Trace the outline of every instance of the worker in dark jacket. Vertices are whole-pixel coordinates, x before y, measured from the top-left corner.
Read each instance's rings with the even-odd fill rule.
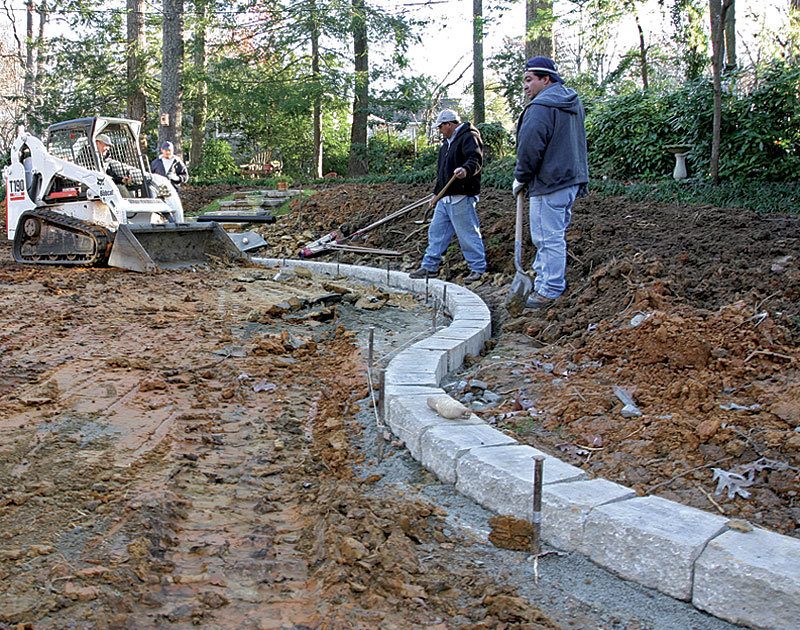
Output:
[[[526,188],[530,197],[530,232],[536,252],[533,268],[535,273],[534,292],[526,302],[526,308],[539,309],[547,307],[566,290],[566,264],[567,252],[565,234],[571,220],[572,207],[576,198],[585,194],[588,181],[587,153],[583,106],[576,92],[564,86],[552,59],[545,57],[534,57],[527,61],[524,76],[524,90],[530,101],[520,117],[517,126],[517,158],[514,174],[513,195],[523,194]]]
[[[480,186],[483,157],[483,146],[479,131],[468,122],[460,123],[457,114],[453,110],[445,109],[439,115],[435,123],[444,139],[438,158],[437,179],[434,194],[447,193],[437,202],[428,232],[428,245],[420,267],[409,275],[413,278],[421,278],[438,273],[442,258],[454,234],[457,238],[470,272],[464,279],[465,284],[479,281],[486,270],[485,251],[476,210]]]
[[[180,186],[188,181],[188,172],[186,167],[182,160],[174,154],[174,146],[172,142],[164,142],[161,147],[161,155],[151,162],[151,172],[164,176],[168,178],[177,191],[180,191]]]

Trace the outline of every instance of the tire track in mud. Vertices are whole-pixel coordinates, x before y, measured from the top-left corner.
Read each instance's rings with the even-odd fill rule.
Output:
[[[368,491],[378,476],[359,478],[354,469],[365,456],[356,447],[363,428],[353,419],[367,391],[364,361],[344,323],[361,321],[337,307],[319,306],[316,297],[331,291],[301,278],[285,290],[307,306],[272,311],[276,296],[262,269],[215,274],[170,274],[163,278],[54,273],[61,294],[47,293],[39,308],[43,316],[30,345],[12,348],[9,361],[27,363],[32,347],[48,348],[49,364],[2,396],[7,405],[0,415],[0,630],[31,623],[38,629],[85,628],[407,628],[419,625],[437,628],[555,627],[540,612],[487,572],[478,576],[444,523],[441,510],[397,494],[370,499]],[[32,306],[2,286],[0,296],[26,313]],[[402,335],[388,325],[387,336],[399,342]],[[0,374],[14,373],[11,363],[0,366]],[[95,300],[90,317],[83,307]],[[77,304],[64,295],[81,294]],[[50,317],[62,308],[67,318]],[[73,334],[57,335],[65,327]]]

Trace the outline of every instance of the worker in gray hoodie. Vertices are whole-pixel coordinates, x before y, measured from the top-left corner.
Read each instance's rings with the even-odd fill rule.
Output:
[[[584,109],[576,92],[565,86],[552,59],[545,57],[533,57],[527,61],[524,76],[524,90],[530,101],[517,122],[517,155],[513,188],[514,196],[527,192],[530,198],[530,232],[536,251],[533,267],[535,273],[534,292],[528,297],[525,306],[531,309],[545,309],[566,290],[566,263],[567,251],[565,233],[570,224],[572,207],[576,198],[587,194],[588,172]]]

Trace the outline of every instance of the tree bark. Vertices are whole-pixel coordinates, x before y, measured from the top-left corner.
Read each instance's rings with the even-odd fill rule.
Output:
[[[311,28],[311,48],[312,80],[316,90],[313,102],[313,176],[320,179],[323,174],[322,170],[323,152],[322,129],[322,96],[320,88],[320,76],[319,25],[319,16],[317,10],[316,0],[311,0],[310,14]]]
[[[485,123],[485,95],[484,72],[484,53],[483,49],[484,31],[484,22],[483,15],[482,0],[473,0],[473,95],[474,99],[473,104],[473,121],[475,125]]]
[[[639,38],[640,66],[643,90],[647,90],[649,86],[647,58],[647,48],[645,44],[645,39],[643,29],[640,22],[638,12],[635,15],[636,26],[638,30]]]
[[[49,16],[48,8],[43,1],[38,8],[39,22],[38,35],[36,43],[36,73],[34,79],[34,95],[35,99],[40,93],[41,89],[41,83],[45,73],[46,56],[44,51],[48,48],[45,43],[46,35],[46,26]]]
[[[724,39],[725,15],[733,0],[709,0],[709,9],[711,28],[712,58],[713,100],[712,142],[710,164],[710,176],[714,185],[720,184],[719,167],[720,162],[722,89],[721,85],[724,51]]]
[[[147,102],[144,87],[146,62],[144,56],[145,40],[144,17],[144,0],[126,0],[127,18],[127,73],[128,91],[126,113],[128,118],[141,121],[143,126],[146,124]]]
[[[182,65],[184,48],[183,41],[183,0],[164,0],[163,8],[164,12],[162,35],[162,63],[160,109],[161,118],[159,129],[159,145],[170,140],[175,146],[175,153],[180,155],[182,115],[182,99],[183,95],[182,78]]]
[[[350,152],[348,166],[348,175],[353,176],[368,174],[367,151],[368,95],[369,84],[368,45],[367,35],[366,6],[365,0],[352,0],[352,27],[354,47],[354,63],[355,67],[354,84],[353,120],[351,130]]]
[[[526,0],[526,21],[525,54],[526,58],[541,56],[553,57],[552,6],[552,0]]]
[[[23,89],[25,104],[25,112],[26,126],[31,127],[34,122],[35,100],[35,78],[34,55],[34,22],[33,17],[35,9],[33,0],[28,0],[26,4],[27,11],[26,16],[26,52],[25,69]]]
[[[736,68],[737,64],[736,43],[735,2],[732,1],[725,14],[724,31],[725,57],[726,58],[724,72],[727,74],[733,72]]]
[[[193,52],[193,61],[195,72],[198,76],[197,93],[193,103],[191,136],[192,140],[189,163],[194,168],[198,167],[202,161],[205,137],[208,108],[208,87],[206,75],[207,63],[207,54],[208,4],[207,0],[196,0],[195,3],[198,14],[198,20],[195,27],[195,36]]]

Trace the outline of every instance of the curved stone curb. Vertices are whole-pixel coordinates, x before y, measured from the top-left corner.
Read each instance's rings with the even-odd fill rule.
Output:
[[[795,629],[800,618],[800,540],[757,528],[750,532],[732,531],[726,518],[655,496],[638,497],[633,490],[603,479],[590,480],[584,471],[518,442],[486,424],[474,414],[459,421],[445,420],[426,406],[429,395],[446,395],[439,385],[445,375],[459,368],[467,354],[477,355],[492,331],[489,309],[478,296],[463,287],[438,280],[428,280],[428,292],[441,302],[446,285],[446,306],[453,320],[450,326],[398,353],[388,364],[385,375],[386,422],[416,460],[446,482],[490,511],[531,520],[534,455],[545,455],[542,506],[542,537],[547,543],[564,550],[578,552],[624,578],[694,604],[698,608],[723,619],[756,628]],[[412,280],[406,273],[359,266],[299,260],[254,259],[267,266],[304,267],[315,273],[333,276],[338,274],[367,282],[423,294],[426,280]]]

